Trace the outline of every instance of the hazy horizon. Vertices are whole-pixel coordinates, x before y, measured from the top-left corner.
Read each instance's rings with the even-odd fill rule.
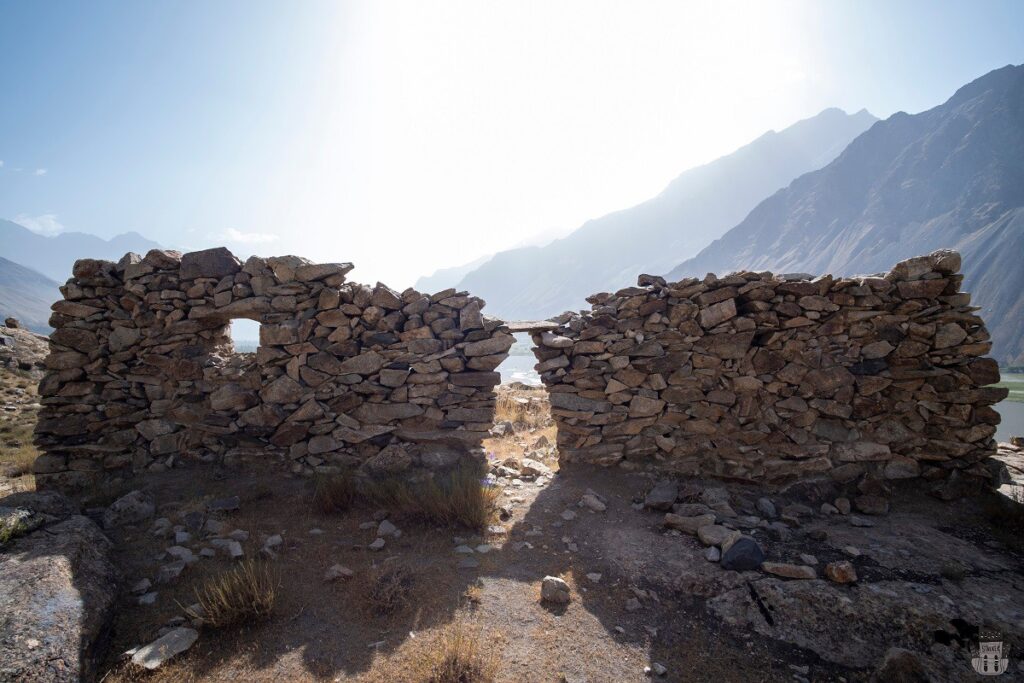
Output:
[[[680,172],[729,153],[770,129],[779,130],[832,106],[886,117],[897,111],[919,112],[939,104],[961,85],[995,68],[1024,60],[1024,7],[1016,3],[783,3],[702,5],[583,3],[303,3],[282,14],[272,2],[197,4],[103,2],[51,12],[45,6],[21,4],[0,7],[0,34],[8,48],[0,82],[10,104],[0,112],[0,215],[40,232],[81,231],[107,238],[130,230],[183,251],[225,244],[239,255],[296,253],[320,261],[353,261],[352,279],[404,288],[420,277],[513,246],[546,242],[604,214],[631,206],[656,194]]]

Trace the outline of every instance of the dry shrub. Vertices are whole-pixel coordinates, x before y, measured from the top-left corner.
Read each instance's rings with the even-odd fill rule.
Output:
[[[331,476],[321,476],[316,479],[313,500],[314,509],[326,514],[344,512],[351,508],[357,500],[357,494],[355,482],[351,474],[347,473]]]
[[[493,520],[500,493],[497,488],[486,483],[479,467],[461,466],[444,476],[418,482],[409,482],[397,479],[367,482],[360,493],[369,504],[385,508],[401,516],[425,522],[448,526],[457,525],[475,529],[483,529]]]
[[[238,566],[208,579],[195,590],[197,601],[201,608],[200,613],[189,616],[201,618],[205,625],[216,628],[257,621],[267,618],[272,612],[276,596],[276,590],[280,582],[276,574],[267,564],[245,561]]]
[[[361,581],[363,585],[357,593],[361,598],[364,609],[377,616],[395,616],[405,612],[412,603],[412,597],[418,583],[419,577],[414,567],[401,561],[393,561],[371,568],[363,574]]]
[[[425,653],[415,669],[418,683],[490,683],[494,681],[497,673],[497,660],[493,653],[485,653],[481,645],[482,639],[478,632],[469,632],[462,624],[455,624],[444,631],[435,646]]]
[[[546,398],[546,394],[541,391],[499,389],[496,401],[495,420],[499,422],[506,421],[523,425],[532,428],[541,428],[551,423],[550,405]]]
[[[344,511],[357,504],[385,508],[399,516],[416,521],[447,526],[457,525],[477,529],[485,528],[494,517],[500,492],[485,482],[483,473],[479,467],[463,465],[444,475],[421,481],[411,482],[399,478],[355,480],[349,473],[317,480],[313,498],[314,507],[322,513],[331,513]]]

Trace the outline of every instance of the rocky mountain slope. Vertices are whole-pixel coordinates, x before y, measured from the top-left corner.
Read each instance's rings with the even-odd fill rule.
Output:
[[[432,283],[436,290],[447,285],[469,290],[487,300],[489,312],[509,319],[547,317],[569,309],[585,308],[585,297],[597,291],[614,290],[633,283],[638,272],[663,272],[697,251],[740,221],[756,203],[802,174],[826,165],[855,137],[877,120],[865,110],[851,115],[837,109],[829,109],[778,132],[771,131],[729,155],[681,174],[656,197],[642,204],[588,222],[568,236],[541,247],[528,247],[501,252],[459,280]]]
[[[0,256],[34,270],[62,284],[70,275],[74,261],[83,258],[97,258],[117,261],[128,251],[144,254],[152,249],[161,247],[157,244],[134,232],[130,232],[116,236],[108,240],[89,234],[77,232],[69,232],[51,236],[40,235],[16,223],[0,219]]]
[[[0,257],[0,319],[11,317],[18,319],[22,325],[32,330],[43,332],[49,332],[48,320],[50,316],[50,305],[61,297],[58,283],[38,272],[4,258]]]
[[[915,115],[899,112],[856,138],[838,158],[821,170],[804,175],[756,207],[742,222],[693,258],[669,272],[668,279],[738,270],[848,274],[883,272],[902,259],[947,247],[961,251],[966,276],[964,290],[972,292],[993,336],[995,357],[1002,363],[1019,362],[1024,358],[1024,197],[1024,64],[996,70],[959,89],[945,104]]]

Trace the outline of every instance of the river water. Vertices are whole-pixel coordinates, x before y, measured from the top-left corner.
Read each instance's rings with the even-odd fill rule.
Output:
[[[497,368],[502,377],[502,384],[514,381],[537,387],[541,384],[539,376],[533,368],[537,360],[532,355],[511,355]],[[995,407],[1001,415],[1002,421],[997,430],[996,439],[1002,442],[1008,441],[1011,436],[1024,436],[1024,403],[1008,401],[1004,401]],[[1024,386],[1024,375],[1003,375],[1003,382],[1021,382]]]

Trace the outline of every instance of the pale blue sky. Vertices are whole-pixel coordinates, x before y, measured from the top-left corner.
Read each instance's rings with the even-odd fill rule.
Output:
[[[940,103],[961,85],[998,66],[1024,62],[1024,2],[750,2],[744,3],[510,2],[168,2],[0,2],[0,215],[43,230],[79,230],[107,237],[133,229],[168,246],[189,249],[225,244],[239,253],[297,253],[321,261],[354,260],[356,280],[407,286],[419,275],[519,243],[565,232],[583,221],[653,196],[680,171],[728,152],[771,128],[780,128],[832,105],[887,116],[898,110],[917,112]]]

